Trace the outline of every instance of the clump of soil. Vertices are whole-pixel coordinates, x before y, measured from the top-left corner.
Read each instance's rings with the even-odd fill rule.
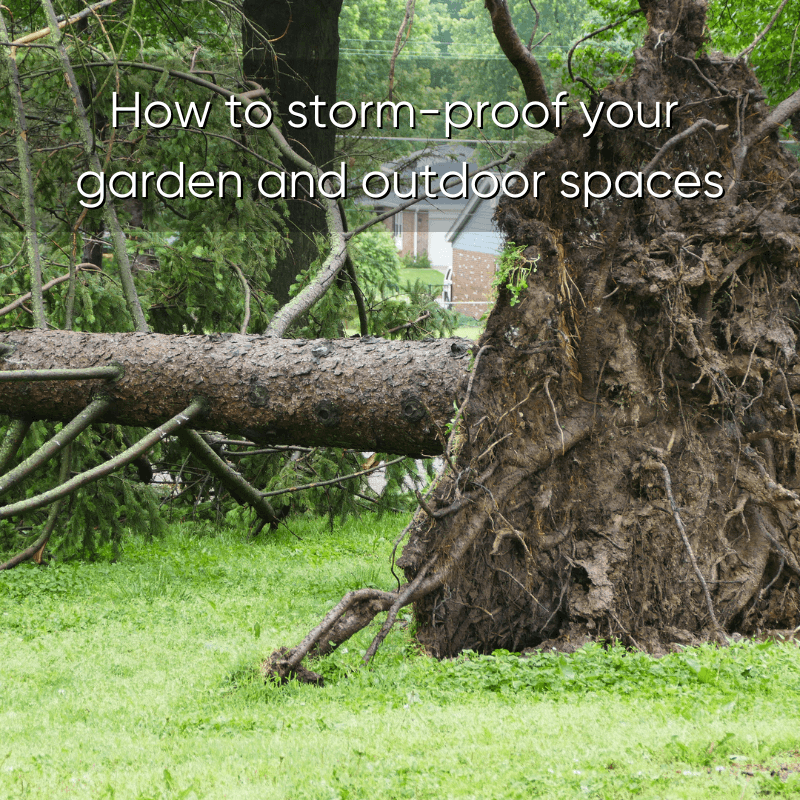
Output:
[[[582,115],[572,115],[552,142],[533,153],[521,168],[528,175],[547,172],[538,195],[502,202],[496,217],[509,241],[526,246],[516,279],[527,273],[528,288],[517,306],[503,290],[483,336],[464,413],[462,443],[454,464],[417,516],[399,563],[411,582],[435,555],[441,585],[416,600],[419,639],[438,657],[499,648],[572,647],[589,639],[618,640],[654,653],[734,632],[797,628],[800,623],[800,475],[798,471],[800,368],[797,352],[800,233],[800,175],[797,160],[782,147],[774,130],[756,142],[752,137],[771,112],[748,65],[704,49],[704,4],[692,0],[656,3],[649,11],[650,32],[630,78],[600,91],[591,104],[642,103],[649,119],[657,103],[676,102],[671,128],[612,127],[603,115],[592,137]],[[613,179],[622,171],[708,174],[717,171],[725,196],[712,199],[713,187],[703,182],[695,198],[611,195],[584,208],[583,198],[565,199],[559,175],[603,171]],[[707,120],[670,148],[663,145],[702,119]],[[663,176],[652,183],[655,193],[670,187]]]

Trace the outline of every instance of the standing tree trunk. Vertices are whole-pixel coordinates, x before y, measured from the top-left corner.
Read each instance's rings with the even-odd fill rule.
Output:
[[[339,42],[338,19],[343,0],[244,0],[242,9],[246,19],[243,26],[244,68],[246,76],[267,88],[283,123],[283,132],[296,152],[323,170],[329,169],[334,157],[336,128],[329,123],[326,108],[321,111],[321,127],[314,124],[314,110],[310,104],[317,97],[330,108],[336,99]],[[287,201],[289,234],[292,244],[288,252],[280,256],[271,277],[271,292],[281,306],[288,301],[290,288],[298,273],[309,266],[319,254],[314,234],[326,235],[326,220],[322,205],[301,193],[297,198]],[[301,128],[290,128],[289,104],[303,102],[310,123]],[[292,164],[285,164],[287,170],[295,169]]]

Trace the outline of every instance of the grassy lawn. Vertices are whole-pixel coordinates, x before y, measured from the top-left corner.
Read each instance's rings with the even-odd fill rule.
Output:
[[[176,798],[375,798],[715,798],[800,797],[800,652],[794,643],[741,643],[723,650],[705,646],[656,660],[618,648],[589,647],[568,658],[551,652],[525,661],[506,653],[439,663],[419,653],[412,640],[410,615],[388,638],[371,671],[355,667],[374,630],[352,640],[322,663],[326,687],[264,685],[254,668],[275,646],[295,644],[344,591],[361,585],[392,586],[387,564],[392,541],[406,519],[367,517],[330,528],[325,520],[298,518],[289,523],[300,540],[283,531],[252,543],[237,531],[178,524],[164,541],[127,540],[120,561],[21,568],[0,575],[0,798]]]
[[[413,284],[418,280],[427,285],[431,285],[441,287],[444,283],[444,274],[436,269],[404,268],[399,271],[401,284]]]

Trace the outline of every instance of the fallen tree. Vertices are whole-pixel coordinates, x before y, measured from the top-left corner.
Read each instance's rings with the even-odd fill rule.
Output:
[[[571,649],[591,638],[614,639],[655,652],[736,632],[795,628],[800,622],[800,476],[798,472],[800,365],[797,355],[800,231],[800,182],[796,160],[779,144],[777,131],[800,110],[800,91],[771,110],[746,62],[707,51],[702,0],[642,0],[650,31],[630,77],[593,94],[587,112],[568,117],[551,143],[533,153],[521,168],[534,186],[537,173],[551,176],[537,191],[500,204],[496,219],[517,249],[504,261],[499,298],[477,349],[449,435],[427,400],[415,406],[416,424],[445,451],[447,470],[426,498],[422,497],[399,560],[407,581],[392,593],[369,588],[349,593],[296,648],[274,652],[263,668],[271,675],[319,680],[302,666],[304,658],[329,652],[386,610],[387,618],[364,656],[370,661],[403,605],[415,604],[418,639],[435,655],[544,646]],[[260,399],[282,391],[262,381],[233,338],[219,349],[217,425],[224,429],[225,402],[237,393],[237,430],[258,405],[245,396],[253,378]],[[345,263],[347,234],[334,204],[328,204],[329,253],[316,279],[273,319],[267,332],[278,338],[323,295]],[[163,363],[164,386],[147,381],[147,361],[128,358],[125,377],[136,389],[122,405],[142,407],[144,395],[173,390],[203,365],[198,353],[181,353],[176,372]],[[370,344],[282,343],[272,339],[261,357],[276,371],[269,347],[293,347],[311,354],[300,382],[328,373],[330,352],[364,352]],[[621,127],[602,112],[615,103],[632,107],[674,103],[672,125]],[[558,175],[612,175],[613,189],[570,197],[561,192]],[[32,382],[13,407],[32,416],[56,415],[56,401]],[[34,364],[63,366],[52,344],[42,347],[46,360],[34,355],[39,334],[7,334]],[[448,400],[465,364],[445,350],[436,362],[454,367],[451,384],[433,384],[433,396]],[[488,3],[500,35],[514,38],[503,0]],[[402,414],[402,389],[375,418],[391,428]],[[519,69],[529,97],[544,98],[528,59]],[[70,366],[115,362],[106,338],[97,350],[106,358],[70,358]],[[301,418],[325,436],[328,430],[311,400]],[[375,353],[348,386],[353,391],[380,357]],[[189,437],[180,403],[169,423]],[[412,370],[413,391],[435,375]],[[407,452],[420,452],[409,429],[401,437]],[[688,176],[676,194],[678,174],[701,176],[696,193]],[[290,157],[288,144],[270,128],[280,151]],[[264,418],[261,434],[270,440],[273,418]],[[146,418],[154,423],[175,412],[174,407]],[[233,390],[225,386],[226,369],[236,376]],[[308,392],[326,392],[322,378]],[[85,404],[92,391],[77,383]],[[92,334],[77,334],[90,350]]]
[[[100,421],[144,427],[156,426],[175,416],[196,397],[205,400],[202,427],[273,445],[333,446],[410,455],[433,455],[442,452],[444,430],[453,415],[453,402],[470,360],[469,340],[389,341],[373,337],[338,340],[291,340],[229,334],[214,336],[169,336],[153,334],[90,334],[77,332],[28,330],[0,333],[0,412],[12,416],[69,422],[100,393],[111,401]],[[49,370],[107,367],[114,365],[122,371],[116,380],[57,380]],[[36,377],[22,371],[41,372]]]

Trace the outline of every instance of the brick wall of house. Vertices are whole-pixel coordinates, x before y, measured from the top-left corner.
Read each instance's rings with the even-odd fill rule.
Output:
[[[496,267],[496,256],[458,249],[453,249],[453,278],[452,297],[453,309],[477,319],[481,317],[491,306],[492,284]]]
[[[418,227],[417,240],[417,254],[419,255],[428,253],[428,238],[429,224],[428,211],[419,211],[417,214],[417,223]]]
[[[405,255],[414,251],[414,212],[407,210],[402,212],[403,222],[402,246],[400,252],[401,255]]]

